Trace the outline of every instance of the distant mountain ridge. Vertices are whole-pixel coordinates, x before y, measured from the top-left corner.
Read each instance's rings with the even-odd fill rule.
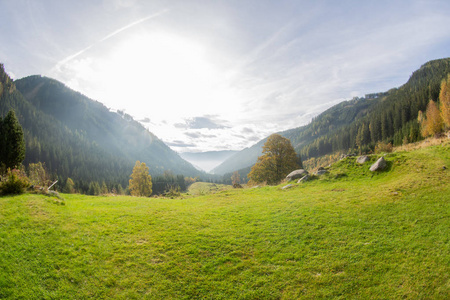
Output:
[[[347,152],[354,151],[358,148],[363,152],[373,150],[377,142],[391,143],[395,145],[400,145],[404,142],[413,142],[420,139],[420,126],[417,120],[418,110],[424,111],[430,99],[437,101],[441,82],[450,72],[450,57],[427,62],[411,75],[410,79],[401,87],[392,89],[386,92],[369,94],[362,98],[355,98],[351,100],[342,102],[325,111],[315,118],[307,125],[278,133],[290,139],[297,153],[301,155],[303,160],[337,152]],[[246,176],[250,168],[261,154],[265,139],[239,152],[217,167],[213,171],[218,174],[230,173],[236,170],[242,170],[241,177]]]
[[[3,92],[0,97],[0,115],[4,116],[10,109],[14,109],[21,125],[24,129],[27,149],[24,164],[40,161],[45,163],[50,172],[56,175],[63,182],[69,177],[76,181],[81,188],[86,188],[90,181],[104,181],[111,184],[120,183],[126,188],[134,163],[138,160],[145,162],[149,168],[152,175],[160,175],[166,171],[187,176],[201,176],[205,174],[196,169],[130,116],[123,113],[112,112],[102,104],[72,90],[56,80],[40,76],[30,76],[13,82],[14,89],[9,88],[10,92]],[[4,83],[12,81],[0,65],[0,77]]]
[[[180,156],[187,161],[207,172],[209,172],[215,167],[238,152],[233,150],[225,150],[221,151],[217,151],[195,152],[187,152],[179,153]]]

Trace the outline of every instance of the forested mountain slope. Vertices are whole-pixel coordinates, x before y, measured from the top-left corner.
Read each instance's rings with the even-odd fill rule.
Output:
[[[373,149],[377,142],[390,142],[397,146],[407,142],[414,142],[421,138],[420,133],[420,128],[417,118],[419,110],[424,111],[429,101],[438,99],[440,84],[450,71],[450,58],[429,61],[412,74],[408,82],[399,88],[394,88],[386,92],[367,95],[363,98],[358,98],[340,103],[327,110],[315,118],[307,125],[279,133],[290,139],[294,147],[304,160],[336,152],[343,152],[356,151],[367,152]],[[216,174],[221,174],[248,167],[254,164],[261,153],[265,139],[252,146],[238,153],[213,170]]]
[[[5,115],[10,109],[14,109],[25,133],[26,145],[27,150],[24,164],[40,161],[46,163],[46,167],[63,182],[69,177],[74,180],[80,189],[84,189],[92,181],[104,181],[110,185],[119,183],[126,186],[134,164],[138,160],[145,162],[149,167],[151,175],[158,175],[169,170],[176,174],[183,174],[187,176],[197,176],[202,174],[160,140],[128,115],[109,111],[105,106],[82,95],[68,88],[58,81],[40,76],[32,76],[12,82],[1,65],[0,71],[2,80],[2,86],[11,85],[8,89],[1,94],[0,103],[0,115]]]
[[[293,144],[297,152],[300,147],[313,141],[319,136],[349,124],[367,113],[368,109],[380,101],[378,98],[369,100],[363,99],[354,99],[349,101],[345,101],[330,108],[317,117],[309,124],[298,128],[278,133],[283,136],[289,138]],[[258,156],[262,155],[262,148],[267,139],[267,137],[254,145],[239,152],[212,171],[216,174],[222,174],[231,172],[247,167],[252,166],[256,161]]]

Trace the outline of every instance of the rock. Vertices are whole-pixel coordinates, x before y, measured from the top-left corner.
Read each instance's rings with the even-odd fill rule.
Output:
[[[358,157],[356,161],[359,164],[363,164],[370,160],[370,158],[368,156],[364,155],[359,157]]]
[[[283,190],[288,189],[294,186],[293,184],[289,184],[283,187],[282,188]]]
[[[316,174],[314,175],[320,176],[326,173],[328,173],[328,171],[324,169],[320,169],[314,173]]]
[[[384,157],[382,157],[376,161],[370,168],[370,171],[374,172],[377,171],[383,170],[386,166],[387,165],[385,160]]]
[[[348,157],[349,156],[345,154],[341,154],[340,160],[342,160]]]
[[[305,175],[305,176],[300,179],[299,179],[297,183],[305,182],[309,180],[310,176],[309,175]]]
[[[305,170],[303,169],[299,169],[292,172],[286,176],[286,180],[290,181],[293,180],[301,178],[308,174],[309,173]]]

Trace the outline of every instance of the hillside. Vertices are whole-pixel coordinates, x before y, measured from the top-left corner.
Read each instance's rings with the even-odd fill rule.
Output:
[[[386,155],[388,170],[378,173],[368,172],[369,163],[357,165],[352,157],[330,166],[328,175],[283,191],[280,186],[228,190],[212,195],[176,199],[124,197],[96,197],[77,195],[63,195],[66,205],[57,205],[49,197],[33,195],[0,198],[0,298],[117,299],[423,299],[450,299],[449,277],[450,263],[450,203],[447,198],[450,193],[450,143],[448,139],[437,145],[408,152],[400,151]]]
[[[381,141],[401,145],[404,141],[413,142],[420,139],[419,125],[417,121],[418,110],[424,111],[429,100],[437,100],[441,81],[450,73],[450,58],[428,62],[412,74],[408,82],[399,88],[394,88],[386,92],[367,95],[363,98],[357,98],[337,104],[319,115],[307,125],[278,133],[283,136],[289,138],[297,152],[301,155],[303,160],[321,156],[335,152],[356,152],[358,147],[364,152],[371,151],[377,142]],[[238,153],[214,169],[214,173],[221,174],[249,167],[254,164],[261,153],[265,139],[252,146]]]
[[[168,170],[176,174],[182,174],[186,176],[198,176],[202,174],[141,125],[126,114],[111,112],[105,106],[82,95],[68,88],[58,81],[49,78],[38,76],[32,76],[14,81],[14,90],[8,93],[2,93],[0,100],[0,115],[5,115],[10,109],[14,109],[24,130],[27,149],[24,164],[40,161],[45,163],[50,172],[54,174],[63,182],[69,177],[76,181],[82,190],[91,181],[104,181],[108,184],[115,184],[119,183],[126,186],[134,164],[137,160],[145,162],[149,167],[152,175],[158,175]],[[0,72],[4,78],[9,78],[2,67]]]

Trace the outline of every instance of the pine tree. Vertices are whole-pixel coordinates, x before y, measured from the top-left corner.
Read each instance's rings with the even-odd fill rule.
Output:
[[[72,179],[71,178],[67,178],[66,183],[63,190],[65,194],[66,193],[74,193],[75,191],[74,183]]]
[[[0,164],[3,164],[5,168],[10,168],[12,169],[21,165],[21,164],[25,158],[25,143],[23,131],[21,126],[13,110],[10,110],[6,116],[1,122],[0,127]]]
[[[106,181],[103,181],[101,187],[101,194],[105,195],[108,194],[108,188],[105,182]]]
[[[91,182],[89,186],[89,189],[88,194],[91,195],[96,195],[96,196],[100,195],[101,191],[101,190],[100,186],[98,182]]]
[[[149,197],[152,193],[152,179],[149,173],[149,169],[144,162],[136,161],[132,174],[130,175],[129,186],[130,191],[131,195],[136,196],[142,196]]]
[[[124,195],[124,191],[122,186],[123,185],[119,184],[117,186],[117,194],[120,195]]]

